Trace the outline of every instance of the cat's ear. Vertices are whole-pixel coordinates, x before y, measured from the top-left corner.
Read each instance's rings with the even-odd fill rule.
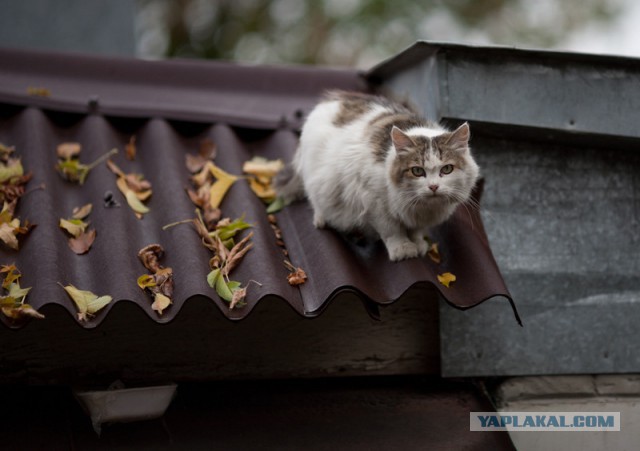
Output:
[[[401,152],[412,146],[416,145],[413,139],[408,135],[397,127],[393,126],[391,133],[391,138],[394,146],[397,152]]]
[[[443,136],[444,139],[443,144],[455,150],[467,150],[470,138],[470,131],[469,126],[467,122],[465,122],[455,130]]]

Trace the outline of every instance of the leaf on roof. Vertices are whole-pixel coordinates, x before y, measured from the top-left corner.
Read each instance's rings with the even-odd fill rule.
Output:
[[[118,188],[124,196],[129,206],[138,218],[142,219],[143,215],[151,211],[143,202],[149,199],[152,194],[151,183],[147,180],[145,180],[142,174],[133,173],[127,174],[122,171],[111,159],[106,162],[108,167],[117,177],[116,184]]]
[[[31,173],[25,173],[20,157],[14,157],[15,147],[5,145],[0,142],[0,203],[11,202],[22,197],[25,193],[27,183],[32,177]]]
[[[79,158],[82,148],[80,144],[75,142],[66,142],[58,145],[56,149],[58,160],[55,168],[65,180],[82,185],[85,181],[91,170],[119,151],[115,148],[106,153],[90,164],[84,164],[80,162]]]
[[[137,152],[136,139],[135,135],[130,138],[129,142],[125,145],[125,155],[128,160],[132,161],[135,159]]]
[[[438,247],[438,243],[434,243],[436,242],[430,244],[427,254],[431,260],[438,264],[441,263],[441,258]]]
[[[89,203],[79,207],[75,207],[72,212],[72,218],[75,219],[79,219],[81,220],[87,217],[92,211],[92,205],[93,204]]]
[[[145,247],[138,252],[138,257],[147,270],[152,274],[144,274],[137,278],[137,283],[140,288],[151,295],[153,299],[151,308],[161,316],[164,310],[172,304],[172,299],[174,287],[173,274],[173,270],[168,267],[163,267],[159,262],[164,255],[164,250],[162,246],[158,244],[152,244]]]
[[[214,160],[217,154],[217,148],[214,142],[209,139],[203,139],[200,144],[198,155],[188,154],[185,155],[185,164],[190,173],[196,173],[202,170],[209,160]]]
[[[92,212],[92,204],[87,204],[83,206],[74,208],[72,218],[68,219],[61,218],[59,221],[59,227],[66,231],[70,236],[68,239],[68,245],[73,252],[79,255],[85,254],[89,251],[95,240],[97,233],[95,229],[88,229],[89,223],[83,220]]]
[[[437,278],[440,283],[446,287],[449,288],[451,283],[455,282],[457,277],[453,274],[449,272],[445,272],[445,273],[437,275]]]
[[[51,96],[51,92],[48,88],[42,87],[36,87],[30,86],[28,87],[27,88],[27,93],[29,96],[42,97],[49,97]]]
[[[18,218],[14,218],[13,216],[17,200],[17,199],[9,203],[5,202],[2,211],[0,211],[0,240],[6,244],[9,247],[15,250],[19,250],[19,236],[28,234],[35,225],[30,224],[26,220],[23,225]]]
[[[112,297],[107,295],[99,296],[90,291],[79,289],[72,285],[64,286],[60,284],[60,286],[64,289],[75,304],[78,311],[77,316],[79,321],[85,321],[89,318],[95,316],[96,313],[108,305],[112,301]]]
[[[268,205],[268,213],[275,213],[285,206],[283,199],[278,200],[273,183],[273,179],[278,172],[285,166],[281,159],[275,160],[269,160],[262,157],[256,156],[244,163],[243,168],[243,172],[249,175],[249,181],[250,187],[255,194],[259,198]]]
[[[25,302],[27,296],[32,288],[22,288],[19,283],[21,273],[14,264],[9,265],[4,265],[0,267],[0,274],[4,274],[4,279],[1,287],[7,292],[0,296],[0,309],[5,316],[16,322],[23,321],[29,318],[43,319],[45,316],[40,313],[31,306]]]
[[[288,260],[285,260],[285,266],[291,271],[287,277],[288,283],[293,286],[301,285],[305,283],[307,279],[306,272],[302,268],[293,266]]]
[[[211,186],[209,194],[209,201],[211,208],[219,208],[225,196],[228,191],[238,178],[237,176],[228,173],[217,166],[213,163],[209,163],[208,167],[212,175],[215,177],[216,181]]]
[[[70,248],[74,253],[78,255],[82,255],[88,252],[93,244],[96,238],[97,233],[96,229],[90,229],[76,237],[72,237],[68,239],[68,244]]]

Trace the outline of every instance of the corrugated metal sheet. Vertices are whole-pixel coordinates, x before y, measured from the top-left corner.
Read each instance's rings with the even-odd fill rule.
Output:
[[[185,193],[190,177],[184,163],[186,153],[196,153],[202,139],[211,139],[218,146],[217,164],[230,173],[242,174],[242,163],[254,156],[290,160],[296,147],[297,130],[322,91],[328,88],[365,89],[363,81],[355,71],[291,67],[248,67],[229,64],[178,61],[156,62],[1,50],[0,55],[0,142],[14,146],[26,169],[34,173],[29,188],[45,185],[20,200],[17,215],[37,225],[17,252],[1,248],[0,264],[15,263],[22,272],[22,286],[33,287],[27,301],[37,309],[48,303],[61,305],[74,317],[76,309],[58,283],[113,296],[114,302],[83,325],[90,328],[99,324],[117,302],[132,301],[158,322],[170,322],[190,298],[201,294],[213,300],[229,319],[243,319],[263,297],[271,294],[286,300],[296,311],[305,316],[318,315],[332,298],[345,290],[356,291],[375,312],[374,303],[386,304],[400,297],[410,287],[433,283],[452,305],[466,309],[494,296],[510,297],[494,261],[477,209],[461,208],[450,222],[433,231],[432,238],[439,242],[444,261],[439,266],[425,258],[391,264],[381,246],[359,249],[331,231],[312,228],[310,207],[305,201],[290,206],[276,216],[292,262],[306,270],[309,280],[298,288],[288,285],[281,252],[269,224],[264,206],[244,182],[233,185],[221,207],[225,216],[244,217],[254,226],[254,247],[234,273],[235,279],[262,283],[249,289],[246,307],[231,310],[206,283],[210,255],[190,225],[161,230],[163,225],[194,217],[194,207]],[[121,153],[113,159],[126,171],[142,173],[153,185],[153,195],[148,205],[152,211],[139,221],[117,191],[114,176],[103,164],[92,171],[83,187],[66,182],[54,171],[57,145],[68,140],[82,143],[81,161],[91,161],[115,146],[121,150],[134,134],[138,149],[135,161],[126,161]],[[137,258],[138,250],[151,243],[160,243],[167,252],[162,264],[174,269],[175,285],[174,304],[160,317],[151,309],[149,298],[136,286],[136,278],[146,271]],[[90,202],[95,205],[90,220],[98,236],[89,254],[77,256],[68,249],[64,233],[57,227],[59,218],[68,217],[74,207]],[[435,275],[446,270],[458,275],[458,281],[448,289],[438,284]],[[102,208],[103,198],[106,192],[113,191],[122,208]],[[46,90],[47,96],[33,95],[34,89]]]

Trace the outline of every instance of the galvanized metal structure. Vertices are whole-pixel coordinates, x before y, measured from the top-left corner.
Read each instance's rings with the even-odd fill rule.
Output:
[[[472,314],[443,307],[440,311],[443,376],[476,376],[585,373],[620,373],[640,371],[640,355],[636,348],[640,294],[640,177],[639,131],[636,114],[640,105],[640,60],[629,58],[420,42],[369,72],[366,77],[381,88],[415,101],[431,118],[451,122],[470,121],[472,132],[472,146],[486,178],[482,215],[494,254],[523,319],[523,329],[514,324],[510,307],[493,302],[476,308]]]

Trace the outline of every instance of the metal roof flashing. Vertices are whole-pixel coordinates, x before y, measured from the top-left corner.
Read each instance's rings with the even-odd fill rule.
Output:
[[[612,141],[627,148],[637,146],[640,133],[634,119],[640,100],[640,92],[636,88],[640,82],[640,59],[619,56],[527,49],[499,46],[473,46],[449,43],[420,41],[393,57],[376,66],[366,73],[366,77],[372,84],[413,99],[435,120],[473,121],[475,130],[489,135],[572,143],[589,142],[608,146]]]
[[[640,94],[640,59],[626,57],[428,42],[420,42],[374,68],[365,75],[378,90],[414,101],[434,121],[471,122],[471,147],[487,181],[482,213],[487,235],[500,270],[525,315],[527,328],[512,328],[510,312],[502,311],[496,303],[486,304],[469,316],[454,309],[440,309],[442,374],[448,377],[517,376],[539,374],[590,374],[639,372],[640,366],[632,337],[636,336],[640,288],[640,253],[629,251],[640,241],[637,176],[640,171],[640,131],[636,123]],[[557,346],[569,338],[571,346]]]

